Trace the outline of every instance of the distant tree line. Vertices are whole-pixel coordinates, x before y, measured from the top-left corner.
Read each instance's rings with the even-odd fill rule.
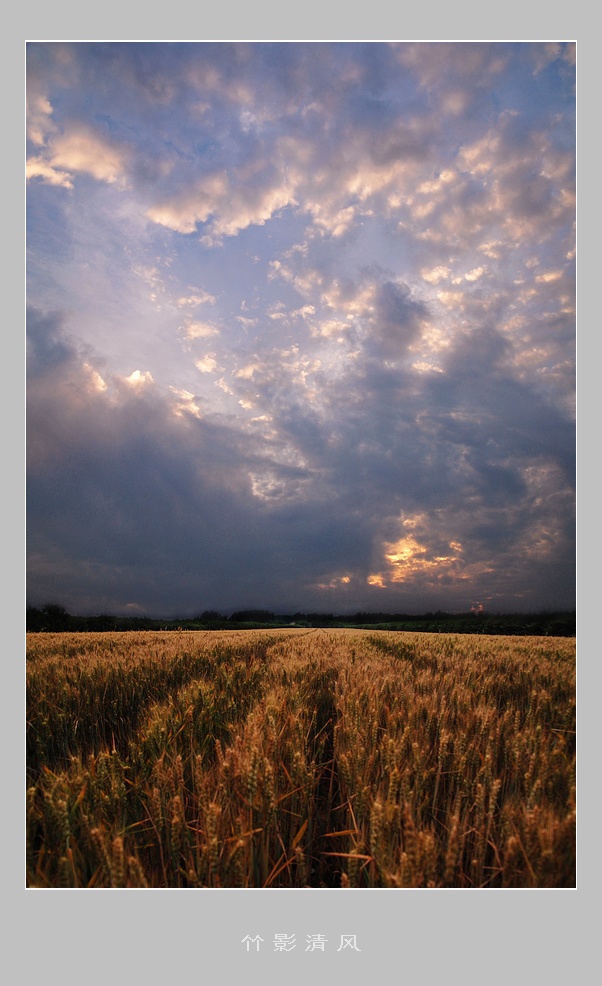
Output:
[[[114,616],[105,614],[92,616],[72,616],[63,606],[53,603],[38,608],[28,607],[26,613],[26,632],[89,632],[143,630],[201,630],[275,628],[293,626],[312,628],[345,627],[405,631],[553,636],[576,636],[576,613],[572,611],[555,612],[490,614],[486,612],[455,614],[439,611],[418,615],[358,612],[351,615],[337,615],[330,613],[306,613],[278,614],[262,609],[248,609],[235,611],[229,617],[214,610],[205,610],[192,619],[157,619],[149,617]]]

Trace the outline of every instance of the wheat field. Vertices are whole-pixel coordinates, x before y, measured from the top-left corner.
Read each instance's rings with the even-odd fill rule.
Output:
[[[43,633],[27,634],[26,823],[26,883],[27,887],[262,888],[455,888],[574,887],[576,878],[575,750],[576,746],[575,639],[293,628],[281,630],[197,632]]]

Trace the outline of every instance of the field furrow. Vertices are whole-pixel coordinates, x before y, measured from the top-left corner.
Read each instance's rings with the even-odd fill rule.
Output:
[[[27,885],[39,887],[566,887],[575,885],[575,639],[557,637],[502,637],[358,630],[290,629],[270,631],[29,634],[27,660]]]

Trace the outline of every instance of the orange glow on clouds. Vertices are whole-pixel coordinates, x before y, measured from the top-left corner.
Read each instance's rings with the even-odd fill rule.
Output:
[[[461,542],[454,540],[449,542],[450,554],[432,556],[427,545],[418,539],[414,533],[409,533],[395,541],[383,543],[383,570],[369,574],[367,580],[368,584],[384,588],[391,584],[407,582],[416,576],[430,575],[429,581],[436,580],[438,576],[455,570],[460,578],[458,569],[463,548]],[[403,521],[405,528],[424,527],[424,517],[420,515]]]

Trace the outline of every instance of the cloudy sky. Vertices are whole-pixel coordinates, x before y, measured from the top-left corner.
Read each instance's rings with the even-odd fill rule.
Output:
[[[437,42],[41,43],[27,45],[27,603],[64,605],[70,612],[169,616],[257,607],[283,612],[531,611],[575,607],[575,45],[568,43]]]

